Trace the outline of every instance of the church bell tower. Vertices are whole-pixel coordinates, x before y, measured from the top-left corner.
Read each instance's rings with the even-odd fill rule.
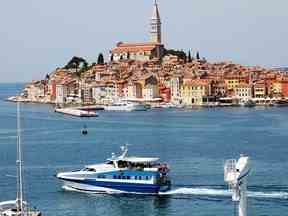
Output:
[[[160,15],[158,7],[157,1],[155,0],[153,8],[153,12],[150,23],[150,41],[154,43],[158,43],[160,44],[162,43],[161,36],[161,22]]]

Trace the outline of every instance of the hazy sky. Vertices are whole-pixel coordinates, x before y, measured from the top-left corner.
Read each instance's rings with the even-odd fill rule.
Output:
[[[149,39],[149,21],[152,11],[153,0],[85,0],[80,1],[72,0],[2,0],[0,7],[0,55],[1,59],[0,82],[29,81],[33,79],[40,79],[57,67],[63,66],[73,55],[81,56],[90,61],[96,61],[99,52],[107,53],[118,41],[145,41]],[[159,0],[160,12],[162,20],[163,40],[167,48],[199,50],[201,55],[212,61],[225,59],[247,65],[260,65],[269,67],[276,66],[286,66],[288,59],[287,39],[288,35],[287,21],[288,15],[287,11],[288,5],[288,0],[176,0]]]

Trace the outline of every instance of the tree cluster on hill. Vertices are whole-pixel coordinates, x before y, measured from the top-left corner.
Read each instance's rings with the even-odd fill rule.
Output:
[[[75,70],[75,74],[79,77],[80,77],[82,73],[90,69],[97,64],[94,61],[90,66],[89,64],[84,58],[76,56],[73,56],[63,68],[66,69],[71,69]],[[101,52],[98,56],[97,63],[98,64],[104,64],[104,57],[102,53]]]
[[[88,63],[87,62],[84,58],[75,56],[73,56],[71,60],[64,66],[64,69],[78,69],[83,67],[85,67],[83,68],[88,67]]]
[[[104,57],[102,53],[101,53],[98,55],[97,64],[104,64]]]
[[[174,55],[178,57],[180,59],[184,60],[186,62],[187,57],[185,52],[181,50],[182,51],[178,50],[168,49],[170,50],[165,50],[165,55],[163,56],[168,55]]]

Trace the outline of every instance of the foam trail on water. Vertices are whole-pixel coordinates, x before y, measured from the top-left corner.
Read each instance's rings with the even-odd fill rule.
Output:
[[[190,195],[201,196],[222,197],[230,197],[232,196],[232,192],[228,190],[221,189],[203,188],[198,188],[180,187],[182,188],[177,188],[173,190],[168,191],[159,193],[159,195],[172,195],[170,196],[177,195]],[[247,191],[247,196],[253,198],[274,199],[279,199],[288,200],[288,192],[278,191],[280,192],[267,192],[251,191]],[[107,190],[100,193],[113,194],[121,194],[121,193],[125,194],[128,192],[115,191]],[[79,190],[72,188],[68,186],[63,186],[62,188],[67,191],[75,191],[79,192]],[[92,194],[96,193],[97,194],[101,192],[96,192],[80,191],[80,192]],[[130,193],[133,194],[138,194],[136,193]]]
[[[231,196],[232,194],[230,191],[226,190],[217,189],[201,188],[194,188],[182,187],[184,188],[179,188],[169,191],[161,193],[161,195],[195,195],[212,196],[222,196],[226,197],[227,196]]]
[[[228,197],[232,196],[232,192],[228,190],[219,189],[203,188],[194,188],[182,187],[184,188],[179,188],[169,191],[161,193],[160,195],[190,195],[207,196],[211,196]],[[278,191],[280,192],[262,192],[252,191],[248,191],[247,194],[248,197],[257,198],[277,199],[288,199],[288,192]]]
[[[279,199],[284,199],[288,200],[288,192],[280,192],[282,191],[278,192],[262,192],[248,191],[247,196],[248,194],[248,197],[258,198],[262,198]]]

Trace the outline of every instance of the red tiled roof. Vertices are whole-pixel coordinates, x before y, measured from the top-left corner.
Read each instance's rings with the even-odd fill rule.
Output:
[[[209,81],[207,80],[195,79],[197,80],[192,80],[185,82],[185,85],[191,86],[194,85],[205,85],[205,86],[209,84]]]
[[[112,49],[112,53],[130,52],[148,51],[151,51],[156,48],[156,47],[162,45],[158,43],[125,43],[120,43],[122,42],[118,43],[116,47]]]

